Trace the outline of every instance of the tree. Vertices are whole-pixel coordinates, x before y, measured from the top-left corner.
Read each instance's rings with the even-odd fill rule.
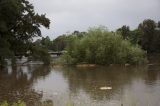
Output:
[[[42,37],[41,43],[43,47],[44,47],[49,50],[52,50],[53,48],[53,43],[48,36],[46,37]]]
[[[73,35],[75,35],[79,37],[80,38],[81,38],[87,33],[85,32],[74,31],[72,34]]]
[[[160,28],[160,20],[158,23],[158,28]]]
[[[121,34],[123,38],[124,39],[128,39],[130,36],[130,30],[129,26],[123,25],[121,28],[117,29],[117,32]]]
[[[0,45],[2,45],[4,46],[1,46],[0,51],[1,51],[5,53],[0,53],[0,63],[1,65],[6,57],[7,59],[9,55],[12,56],[17,55],[21,56],[25,54],[27,51],[31,51],[32,54],[32,45],[33,37],[41,36],[40,26],[45,26],[43,27],[49,28],[49,26],[50,22],[48,18],[46,18],[45,14],[40,15],[34,12],[34,8],[32,4],[27,0],[0,0],[0,42],[1,40]],[[5,41],[5,46],[4,44]],[[8,54],[5,54],[6,53]]]
[[[54,51],[60,51],[64,50],[67,44],[67,36],[66,35],[62,35],[53,40],[53,45]]]
[[[144,20],[143,23],[139,24],[138,30],[139,29],[141,31],[142,31],[141,45],[143,49],[148,51],[150,53],[155,51],[154,45],[155,41],[154,43],[155,35],[156,23],[152,20],[150,19],[146,19],[148,20]]]
[[[142,31],[141,31],[137,29],[130,31],[129,41],[133,44],[137,44],[135,45],[140,44],[140,42],[142,35]]]
[[[75,31],[69,35],[62,34],[64,35],[58,36],[55,40],[54,38],[52,47],[54,51],[63,51],[66,47],[69,42],[70,44],[70,37],[71,39],[74,35],[75,36],[81,39],[82,37],[83,39],[84,35],[86,35],[86,32],[83,32]]]

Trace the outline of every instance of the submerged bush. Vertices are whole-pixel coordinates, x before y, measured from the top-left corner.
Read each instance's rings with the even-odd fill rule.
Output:
[[[145,62],[145,53],[138,45],[134,45],[129,42],[128,40],[124,40],[121,35],[118,35],[114,33],[110,32],[107,31],[106,28],[102,27],[97,27],[99,28],[92,28],[86,33],[84,37],[80,38],[76,37],[78,36],[70,35],[70,37],[68,39],[68,44],[66,50],[67,51],[64,55],[63,57],[66,63],[69,64],[87,63],[92,64],[123,64],[127,63],[132,64],[141,64]]]

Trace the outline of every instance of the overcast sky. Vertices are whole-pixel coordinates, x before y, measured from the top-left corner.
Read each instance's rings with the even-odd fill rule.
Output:
[[[138,26],[138,24],[144,20],[149,18],[154,20],[156,21],[160,20],[160,0],[30,0],[33,4],[35,8],[35,11],[39,13],[46,13],[46,15],[51,21],[50,29],[48,30],[42,28],[42,33],[44,36],[48,36],[53,39],[54,38],[62,34],[68,33],[69,32],[73,32],[74,30],[85,31],[90,27],[102,25],[106,26],[110,30],[114,30],[122,26],[123,25],[129,25],[132,29]]]

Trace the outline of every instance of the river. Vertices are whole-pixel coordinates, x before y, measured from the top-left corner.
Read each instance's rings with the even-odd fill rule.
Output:
[[[10,66],[0,71],[0,102],[7,100],[9,103],[13,103],[14,101],[21,100],[25,102],[27,106],[40,106],[46,103],[51,105],[48,106],[160,106],[160,66],[151,64],[142,66],[114,66],[102,67],[102,66],[86,68],[74,67],[55,67],[40,65],[35,65],[29,64],[31,65],[20,66],[14,67]],[[103,87],[107,87],[111,89],[101,89]]]

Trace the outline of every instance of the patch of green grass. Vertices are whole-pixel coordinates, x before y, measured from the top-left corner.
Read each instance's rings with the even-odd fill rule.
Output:
[[[12,105],[11,103],[11,106],[26,106],[24,102],[20,100],[16,102],[15,101]],[[0,103],[0,106],[10,106],[8,102],[7,101],[3,101],[5,102]]]

